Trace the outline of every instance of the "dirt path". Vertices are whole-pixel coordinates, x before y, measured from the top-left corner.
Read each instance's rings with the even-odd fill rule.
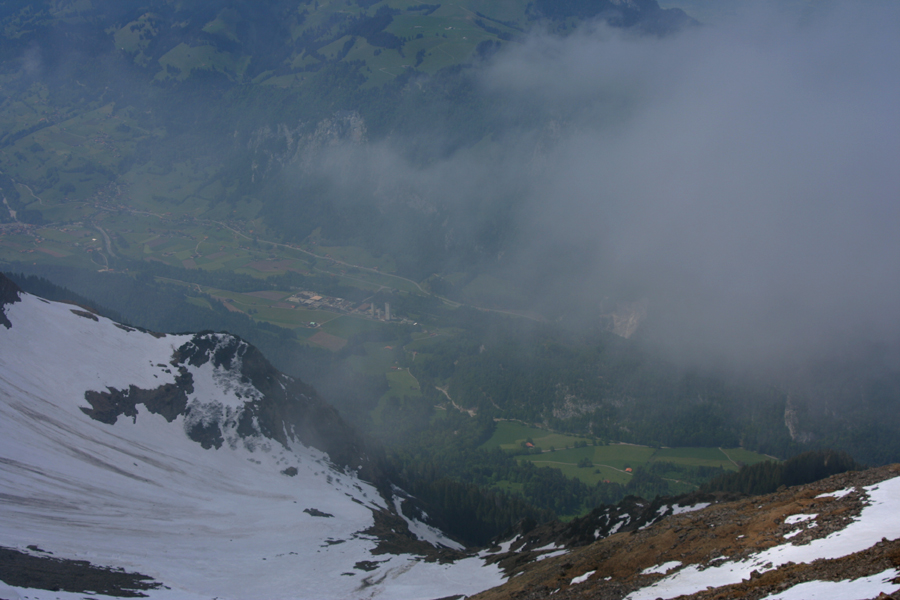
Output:
[[[731,458],[721,447],[717,448],[725,455],[728,460],[734,464],[736,468],[740,469],[740,465],[732,459]]]
[[[412,374],[410,369],[408,366],[406,369],[408,373],[416,382],[416,384],[419,388],[421,391],[421,385],[417,378]]]
[[[112,248],[111,240],[107,233],[103,228],[98,225],[94,223],[94,226],[102,235],[106,249],[108,253],[111,257],[115,258],[116,256]]]
[[[19,182],[15,182],[17,183],[28,190],[32,197],[37,200],[39,204],[43,205],[43,202],[41,198],[35,195],[31,188],[27,185],[23,183]]]
[[[435,390],[436,389],[443,393],[453,407],[457,410],[468,414],[472,417],[476,416],[477,412],[475,409],[467,409],[460,406],[452,400],[448,393],[447,389],[435,386]]]

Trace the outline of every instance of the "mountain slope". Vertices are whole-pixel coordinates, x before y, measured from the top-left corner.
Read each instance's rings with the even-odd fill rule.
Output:
[[[49,302],[21,292],[5,278],[0,280],[0,516],[0,545],[26,556],[79,560],[145,575],[158,586],[144,593],[163,598],[220,597],[338,598],[357,597],[420,598],[473,592],[501,583],[500,570],[473,557],[446,564],[421,560],[424,553],[438,554],[441,547],[462,548],[434,529],[402,514],[403,492],[389,487],[342,421],[309,388],[273,370],[253,347],[228,334],[160,335],[125,327],[72,305]],[[14,582],[17,571],[0,571],[0,579],[19,588],[41,588]],[[28,598],[44,598],[36,589],[26,589]],[[383,489],[361,478],[364,473]]]
[[[0,3],[0,26],[15,33],[0,43],[0,52],[14,53],[38,39],[47,54],[63,61],[62,54],[73,49],[90,56],[117,53],[157,82],[180,82],[191,78],[282,86],[302,85],[310,73],[337,62],[361,67],[359,80],[380,85],[407,71],[434,72],[441,68],[470,61],[504,42],[520,37],[537,22],[546,25],[570,20],[601,19],[611,25],[661,34],[695,23],[680,9],[662,9],[655,0],[584,0],[490,3],[479,0],[451,3],[423,3],[411,0],[332,0],[289,2],[281,0],[262,3],[239,0],[223,5],[201,1],[65,0],[60,2]]]
[[[507,584],[474,596],[480,600],[555,598],[560,599],[645,600],[677,598],[706,599],[864,599],[900,593],[900,464],[865,471],[845,473],[811,484],[791,488],[767,495],[707,506],[691,512],[675,510],[667,518],[578,547],[566,549],[551,543],[537,550],[556,550],[542,560],[534,560],[533,533],[522,534],[492,553],[511,577]],[[660,505],[659,515],[669,510]]]

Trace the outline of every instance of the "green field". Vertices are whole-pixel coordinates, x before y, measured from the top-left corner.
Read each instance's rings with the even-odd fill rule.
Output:
[[[519,450],[527,439],[531,439],[534,445],[548,452],[551,446],[558,450],[564,449],[568,446],[574,447],[576,442],[592,443],[590,438],[555,433],[512,421],[502,421],[497,423],[495,431],[491,438],[481,446],[485,448],[499,447],[506,450]]]
[[[654,448],[646,446],[616,443],[594,446],[592,439],[564,434],[555,433],[512,421],[497,422],[494,435],[481,446],[487,448],[499,447],[506,450],[522,450],[525,442],[530,439],[542,453],[521,456],[520,460],[529,461],[538,466],[546,466],[559,469],[568,477],[578,479],[590,485],[606,480],[626,485],[632,476],[626,469],[634,469],[652,462],[663,462],[686,466],[722,468],[733,471],[738,470],[738,464],[754,464],[771,458],[740,448],[730,449],[686,447],[678,448]],[[578,467],[578,462],[587,459],[593,463],[593,467]],[[576,447],[576,443],[588,443],[586,447]],[[687,485],[684,491],[696,488]]]
[[[422,395],[418,380],[406,369],[390,370],[386,375],[387,380],[390,386],[389,391],[384,395],[394,397],[413,396],[417,397]]]

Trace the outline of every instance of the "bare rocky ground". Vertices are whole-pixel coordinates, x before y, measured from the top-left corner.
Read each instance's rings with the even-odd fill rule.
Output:
[[[35,546],[29,546],[27,553],[16,549],[0,547],[0,580],[11,586],[78,593],[96,593],[118,597],[147,597],[142,591],[158,589],[161,585],[144,575],[113,569],[95,566],[86,561],[60,559]]]
[[[900,475],[900,465],[891,465],[865,471],[840,474],[821,481],[778,491],[772,494],[716,504],[696,512],[671,516],[645,528],[619,533],[559,556],[536,561],[534,552],[525,548],[495,555],[494,559],[513,577],[505,584],[474,596],[472,600],[533,600],[551,597],[555,600],[620,600],[633,591],[646,587],[663,578],[662,574],[641,574],[645,569],[672,561],[687,565],[712,566],[728,560],[738,560],[768,548],[786,543],[804,544],[843,528],[861,512],[867,498],[858,489],[845,496],[816,498],[820,494],[853,487],[860,488]],[[756,572],[739,584],[712,588],[680,598],[684,600],[757,600],[800,583],[818,580],[836,581],[855,579],[900,567],[900,539],[883,540],[866,550],[834,560],[818,560],[809,564],[787,564],[761,574]],[[814,527],[808,523],[786,524],[785,517],[796,514],[817,514]],[[573,578],[595,571],[585,582],[571,585]],[[795,531],[800,532],[786,540],[784,536]]]

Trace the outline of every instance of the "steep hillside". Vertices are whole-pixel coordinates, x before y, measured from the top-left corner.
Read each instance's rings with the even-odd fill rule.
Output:
[[[307,386],[275,371],[253,347],[228,334],[164,335],[128,328],[74,305],[46,301],[24,293],[3,277],[0,284],[3,317],[0,336],[0,579],[18,594],[30,598],[56,597],[51,590],[126,596],[137,590],[162,598],[221,597],[339,598],[358,597],[418,598],[479,591],[503,581],[499,569],[457,552],[463,547],[422,521],[426,518],[403,491],[390,485],[349,427]]]
[[[584,546],[549,543],[539,538],[544,529],[523,533],[492,550],[497,563],[511,578],[507,584],[474,596],[480,600],[552,598],[556,599],[649,600],[660,598],[722,599],[867,599],[900,592],[900,466],[894,465],[865,471],[840,474],[819,482],[787,489],[772,494],[723,503],[649,507],[647,502],[637,501],[637,514],[654,516],[632,531],[617,533]],[[585,532],[600,537],[610,529]],[[612,518],[627,523],[625,516],[610,514]],[[597,524],[584,520],[583,525],[592,528]]]
[[[0,5],[0,23],[17,34],[6,38],[0,50],[12,53],[37,40],[48,41],[43,50],[57,60],[63,60],[62,51],[74,49],[94,56],[116,52],[158,82],[219,78],[235,82],[285,86],[302,85],[310,73],[337,62],[362,67],[359,77],[364,83],[381,84],[408,70],[432,73],[438,69],[474,59],[502,43],[520,36],[535,23],[565,25],[566,21],[600,18],[615,27],[635,27],[653,33],[663,33],[694,22],[679,9],[661,9],[656,0],[603,0],[556,2],[515,0],[499,3],[471,0],[455,3],[423,3],[412,0],[356,0],[349,2],[332,0],[258,3],[240,0],[223,5],[208,2],[157,0],[147,2],[94,0],[86,2],[6,2]]]

